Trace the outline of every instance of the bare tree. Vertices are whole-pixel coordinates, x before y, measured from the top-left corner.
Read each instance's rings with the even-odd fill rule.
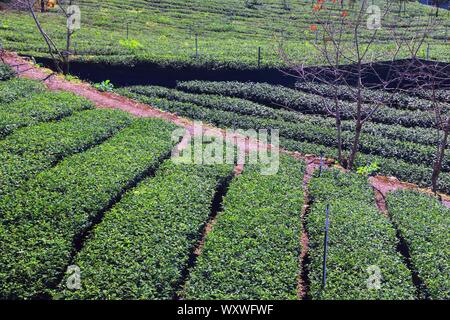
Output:
[[[62,54],[55,43],[51,38],[45,31],[42,26],[36,14],[35,9],[35,5],[38,0],[14,0],[12,3],[13,8],[20,10],[25,10],[29,12],[32,16],[38,30],[45,42],[48,48],[48,51],[51,57],[58,72],[64,71],[61,69],[60,62],[63,58]]]
[[[290,74],[298,78],[300,82],[315,82],[326,84],[330,87],[333,102],[332,106],[325,104],[328,114],[336,119],[338,159],[346,168],[353,168],[356,156],[360,145],[361,133],[364,126],[386,101],[382,98],[369,104],[365,103],[363,97],[365,91],[375,88],[391,88],[390,93],[394,95],[393,84],[399,80],[394,77],[387,78],[381,74],[376,61],[387,60],[384,70],[394,68],[403,44],[402,38],[391,34],[390,42],[396,45],[392,48],[380,51],[377,43],[381,21],[392,13],[392,3],[387,0],[382,10],[376,12],[375,8],[370,8],[369,0],[362,0],[353,13],[349,13],[343,1],[330,2],[318,1],[313,8],[311,31],[315,33],[316,39],[311,46],[318,66],[313,68],[308,67],[308,61],[302,60],[291,59],[287,53],[280,47],[280,54],[293,72]],[[343,148],[341,119],[343,114],[350,115],[354,122],[354,133],[350,148],[350,152],[346,160],[343,156]],[[352,96],[351,105],[342,101],[339,93],[343,87]],[[376,84],[368,82],[368,78],[376,78]],[[355,5],[351,2],[350,7]]]
[[[414,96],[416,91],[423,91],[428,92],[428,98],[431,102],[430,110],[434,115],[435,128],[437,136],[436,154],[432,169],[432,175],[431,180],[433,193],[437,191],[439,178],[442,168],[443,161],[448,147],[448,140],[450,125],[450,117],[448,105],[450,101],[442,104],[437,96],[437,92],[445,88],[450,89],[450,68],[449,64],[429,60],[425,60],[420,57],[421,51],[433,32],[437,30],[441,25],[438,15],[436,10],[436,14],[430,14],[426,19],[425,23],[422,23],[422,27],[417,29],[414,36],[406,43],[406,47],[409,53],[410,61],[408,68],[404,68],[401,73],[404,80],[410,84],[407,90]],[[435,2],[436,6],[440,5]]]
[[[29,12],[33,19],[39,32],[44,40],[48,48],[48,51],[53,61],[57,71],[66,74],[69,72],[69,63],[71,40],[74,30],[69,22],[74,12],[70,9],[73,3],[73,0],[59,0],[59,8],[61,12],[66,18],[68,22],[66,25],[66,42],[64,51],[60,50],[57,45],[44,29],[35,11],[35,6],[40,3],[41,9],[45,9],[45,4],[42,8],[43,1],[35,0],[13,0],[12,3],[13,8],[21,10],[25,10]]]
[[[443,163],[449,143],[450,118],[449,101],[445,103],[440,102],[436,93],[444,88],[450,89],[450,64],[433,61],[429,61],[423,60],[414,55],[413,59],[414,63],[414,67],[405,72],[405,80],[413,84],[409,90],[423,90],[428,92],[428,96],[431,103],[430,112],[433,112],[436,132],[437,137],[436,141],[436,154],[432,169],[431,183],[433,192],[437,192],[439,179],[442,169]]]
[[[390,105],[399,92],[419,90],[428,90],[431,97],[430,114],[435,120],[435,128],[439,138],[436,147],[436,156],[433,164],[432,189],[436,192],[439,177],[448,146],[449,124],[449,109],[437,101],[436,92],[444,86],[449,86],[449,66],[445,64],[422,60],[420,56],[432,33],[439,28],[440,23],[433,11],[429,10],[430,14],[417,17],[409,23],[416,27],[414,32],[406,36],[400,28],[391,28],[383,34],[384,40],[396,45],[387,50],[377,46],[379,28],[366,28],[368,0],[361,0],[361,6],[354,16],[350,16],[343,2],[335,3],[331,11],[326,9],[332,4],[319,1],[315,4],[311,28],[317,37],[313,44],[308,43],[316,58],[316,67],[306,67],[312,62],[305,59],[299,61],[291,57],[280,47],[280,54],[292,71],[290,74],[298,78],[299,82],[326,84],[330,89],[327,93],[326,104],[328,114],[335,118],[337,143],[339,161],[347,168],[353,168],[360,143],[361,132],[365,123],[384,105]],[[353,137],[348,158],[344,159],[342,150],[341,121],[343,114],[348,118],[349,112],[354,122]],[[391,8],[392,2],[387,1],[379,14],[378,23],[389,18],[390,13],[395,12]],[[385,94],[378,96],[372,94],[372,103],[365,103],[364,92],[372,89],[383,89]],[[340,95],[344,89],[347,98],[351,97],[351,105],[342,100]],[[400,62],[399,58],[409,58]],[[367,79],[375,79],[373,83]]]

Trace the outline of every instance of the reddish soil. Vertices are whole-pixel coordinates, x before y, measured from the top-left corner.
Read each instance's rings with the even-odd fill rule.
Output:
[[[3,61],[13,67],[20,77],[42,81],[50,90],[58,91],[59,90],[68,91],[86,98],[95,103],[98,108],[113,108],[122,110],[130,113],[138,117],[145,117],[160,118],[174,123],[182,127],[186,128],[188,133],[192,134],[197,134],[194,129],[194,122],[171,113],[165,112],[145,104],[139,103],[131,99],[112,93],[100,92],[86,83],[80,82],[75,83],[69,81],[47,69],[35,67],[31,62],[19,57],[16,53],[6,52],[2,52],[1,57]],[[222,136],[236,144],[241,150],[250,151],[258,150],[258,148],[266,148],[272,150],[278,150],[273,146],[264,144],[254,139],[247,139],[239,135],[230,136],[225,134],[224,130],[203,124],[203,134],[211,136]],[[430,193],[430,189],[421,189],[412,184],[401,182],[394,178],[380,176],[371,179],[372,186],[379,191],[384,198],[386,193],[398,189],[415,189],[423,192]],[[320,159],[312,155],[303,155],[297,152],[290,152],[280,149],[279,151],[293,156],[306,161],[313,161],[316,165]],[[450,197],[447,195],[440,194],[443,204],[450,208]],[[379,204],[380,209],[385,210],[385,206],[380,199]],[[327,158],[326,163],[330,164],[334,161]],[[187,142],[184,138],[180,146]]]
[[[58,91],[68,91],[80,96],[84,97],[95,103],[98,108],[112,108],[119,109],[132,114],[138,117],[145,117],[160,118],[174,123],[185,128],[192,135],[201,133],[194,130],[194,122],[171,113],[165,112],[145,104],[139,103],[131,99],[112,93],[104,92],[100,92],[86,83],[80,82],[75,83],[69,81],[47,69],[35,67],[32,63],[20,57],[15,53],[11,53],[7,52],[2,56],[2,60],[11,66],[17,72],[18,76],[41,81],[47,86],[49,90]],[[247,139],[240,135],[225,135],[225,130],[216,128],[203,124],[202,129],[204,135],[211,136],[221,136],[235,143],[241,150],[250,151],[256,151],[258,147],[277,150],[272,146],[261,143],[254,139]]]
[[[297,289],[298,289],[298,299],[301,300],[305,298],[307,293],[307,285],[305,277],[305,263],[308,255],[309,247],[309,239],[308,234],[305,227],[306,223],[306,217],[309,211],[310,205],[310,198],[308,189],[308,185],[313,175],[314,171],[320,168],[320,160],[313,157],[308,157],[310,158],[306,158],[306,168],[303,180],[304,200],[304,205],[301,211],[300,218],[302,222],[302,229],[300,242],[301,244],[301,251],[299,259],[299,262],[301,273],[299,277]],[[325,160],[324,167],[328,167],[328,164]]]
[[[414,190],[425,193],[431,196],[435,196],[433,192],[428,188],[420,188],[415,184],[403,182],[394,177],[378,176],[373,177],[369,177],[369,181],[374,188],[377,205],[381,212],[387,214],[387,208],[385,200],[387,193],[392,192],[398,190]],[[450,196],[440,193],[437,194],[437,195],[446,207],[450,208]]]

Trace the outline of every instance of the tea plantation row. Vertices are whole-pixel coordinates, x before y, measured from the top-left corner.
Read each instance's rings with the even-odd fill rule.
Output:
[[[436,299],[450,299],[450,268],[448,250],[450,246],[449,230],[450,226],[450,210],[436,200],[425,195],[409,191],[401,191],[388,194],[387,203],[390,215],[393,222],[399,230],[400,234],[404,239],[410,250],[411,260],[417,271],[423,283],[421,296]]]
[[[258,166],[246,166],[243,173],[232,182],[224,199],[223,210],[219,215],[212,231],[208,234],[202,253],[193,269],[184,290],[184,296],[189,299],[297,299],[297,285],[300,274],[298,259],[301,250],[300,243],[301,226],[300,215],[303,204],[303,195],[302,184],[304,172],[304,163],[287,157],[281,157],[279,172],[275,175],[261,175]]]
[[[73,154],[81,152],[104,141],[131,123],[131,117],[122,112],[111,110],[91,110],[79,112],[58,122],[48,122],[20,129],[0,141],[0,174],[2,181],[0,188],[0,197],[20,186],[27,180],[42,171],[49,168],[64,158]]]
[[[200,66],[206,68],[258,69],[258,47],[261,47],[262,56],[261,67],[280,67],[284,65],[276,46],[282,41],[293,60],[307,58],[307,63],[313,65],[321,64],[320,55],[312,54],[313,46],[307,42],[315,40],[315,33],[310,31],[310,26],[318,23],[313,12],[313,3],[309,0],[296,1],[268,0],[261,1],[229,0],[192,0],[188,2],[181,0],[136,1],[126,0],[84,0],[77,3],[82,13],[82,29],[74,34],[71,49],[73,61],[94,61],[108,64],[112,63],[131,66],[139,62],[153,63],[178,67]],[[4,48],[37,57],[48,57],[48,49],[41,38],[31,16],[25,12],[5,10],[0,12],[0,36]],[[382,59],[391,54],[392,34],[395,29],[407,41],[417,36],[417,28],[433,9],[415,2],[409,2],[404,13],[398,14],[396,4],[387,16],[383,18],[383,28],[377,31],[377,38],[368,54]],[[56,8],[45,13],[36,12],[43,28],[59,48],[65,48],[66,36],[63,17]],[[445,26],[449,24],[448,16],[442,13],[427,41],[430,45],[429,59],[443,61],[448,59]],[[341,10],[338,2],[327,1],[325,10],[317,13],[325,19],[331,10],[338,14]],[[358,5],[342,1],[349,18],[357,16]],[[363,41],[372,33],[361,27],[360,33]],[[343,33],[342,38],[345,44],[352,41],[352,35]],[[385,0],[374,0],[372,4],[377,4],[384,12]],[[425,58],[427,48],[424,43],[419,52],[420,58]],[[406,57],[408,53],[405,45],[397,58]],[[195,34],[199,35],[197,56],[195,41]]]
[[[410,271],[402,260],[402,256],[396,250],[398,243],[395,230],[389,221],[376,208],[373,192],[366,180],[354,174],[345,174],[338,171],[324,171],[320,177],[316,172],[315,177],[310,181],[309,188],[312,204],[311,211],[308,216],[306,225],[310,240],[310,295],[312,299],[366,299],[414,299],[416,296]],[[323,265],[325,212],[328,204],[330,220],[327,267],[327,278],[325,290],[322,286],[322,263]],[[375,281],[370,288],[369,280],[372,275],[369,268],[377,268],[380,272],[379,286]]]
[[[106,142],[83,153],[67,158],[55,167],[42,172],[14,192],[6,195],[0,199],[0,239],[2,255],[0,257],[0,298],[25,298],[45,297],[49,295],[48,288],[60,280],[65,269],[69,263],[75,240],[83,234],[121,194],[158,166],[162,159],[169,156],[172,148],[171,136],[175,126],[159,120],[135,120],[132,125],[122,131]]]
[[[247,129],[272,128],[280,130],[282,146],[289,150],[318,155],[322,153],[327,156],[336,158],[336,135],[333,126],[333,119],[325,119],[315,116],[305,115],[271,108],[243,100],[211,95],[194,95],[157,87],[131,87],[118,90],[120,93],[167,111],[175,113],[190,118],[204,121],[220,127]],[[390,131],[384,130],[377,124],[368,123],[361,140],[360,151],[357,161],[357,166],[377,161],[381,168],[381,174],[397,176],[401,179],[419,184],[423,186],[430,186],[431,168],[435,154],[435,148],[429,143],[422,143],[408,142],[408,139],[424,142],[428,139],[435,139],[433,130],[422,128],[415,134],[413,128],[407,128],[396,126]],[[441,190],[448,193],[449,189],[450,173],[444,172],[439,182]],[[345,123],[343,132],[344,148],[348,150],[351,143],[352,135]],[[449,170],[448,156],[444,165],[444,171]],[[404,128],[399,131],[397,138],[395,128]],[[386,138],[379,138],[382,134]],[[425,135],[421,136],[424,131]]]
[[[335,103],[332,99],[313,94],[307,93],[281,86],[277,86],[264,83],[220,82],[190,81],[188,82],[180,82],[177,87],[181,90],[193,93],[206,94],[217,94],[227,96],[237,97],[274,107],[280,108],[284,108],[309,114],[318,114],[328,116],[330,110],[335,110]],[[381,105],[371,117],[370,121],[377,123],[402,125],[408,127],[432,127],[434,123],[433,113],[419,110],[407,110],[397,109]],[[341,119],[352,119],[356,111],[356,104],[348,101],[341,101],[340,105],[342,115]],[[362,113],[363,117],[367,116],[375,106],[369,105],[364,107]]]

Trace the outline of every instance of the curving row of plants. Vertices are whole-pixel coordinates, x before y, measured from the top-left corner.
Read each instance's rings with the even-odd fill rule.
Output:
[[[446,300],[450,299],[450,261],[448,249],[450,248],[450,240],[449,236],[450,222],[450,210],[444,206],[436,199],[426,195],[413,191],[407,191],[398,191],[388,194],[387,199],[388,208],[391,219],[408,246],[411,261],[419,276],[423,283],[422,292],[422,297],[428,297],[432,299],[439,299]]]
[[[60,121],[40,124],[20,129],[0,141],[0,175],[2,182],[0,186],[0,196],[10,192],[38,173],[49,168],[66,157],[83,151],[102,142],[130,124],[132,120],[128,114],[115,110],[89,110],[76,113]]]
[[[218,95],[192,94],[168,88],[156,86],[134,86],[117,89],[116,92],[134,99],[139,99],[141,95],[197,104],[204,107],[258,117],[298,123],[306,123],[323,127],[335,127],[335,120],[331,118],[325,118],[321,116],[306,114],[280,109],[273,108],[242,99],[222,96]],[[428,145],[435,145],[438,140],[436,133],[428,128],[419,128],[421,127],[409,128],[398,125],[388,125],[376,123],[366,123],[363,128],[363,132],[371,135],[385,138],[411,142]],[[354,121],[342,121],[342,130],[354,132],[355,125]]]
[[[42,122],[46,122],[54,120],[58,120],[71,115],[75,112],[94,108],[93,104],[84,98],[67,92],[45,92],[35,94],[28,98],[24,98],[8,104],[0,105],[0,138],[3,138],[17,129],[22,127],[34,125]]]
[[[411,93],[418,97],[424,99],[433,100],[435,99],[442,102],[449,103],[450,103],[450,89],[449,88],[445,89],[439,89],[434,91],[422,89],[415,90]]]
[[[8,81],[0,81],[0,108],[3,108],[3,104],[10,103],[18,99],[28,97],[39,92],[45,92],[45,86],[41,83],[37,81],[27,79],[19,78],[15,78]]]
[[[155,177],[145,180],[135,188],[129,191],[113,209],[105,214],[105,218],[93,231],[92,238],[87,241],[84,247],[76,256],[73,263],[79,267],[83,277],[81,290],[72,291],[66,287],[66,278],[61,284],[60,291],[55,298],[74,299],[172,299],[178,290],[183,271],[188,265],[191,253],[201,237],[201,232],[211,213],[214,198],[217,191],[232,175],[232,165],[214,165],[176,164],[168,159],[157,172]]]
[[[373,191],[366,179],[351,173],[343,173],[336,170],[322,171],[321,176],[316,172],[309,185],[309,190],[313,203],[307,218],[306,228],[309,236],[309,279],[310,283],[309,294],[312,299],[337,299],[341,300],[378,299],[415,299],[416,295],[411,273],[404,262],[401,255],[396,250],[398,243],[395,230],[388,220],[376,208]],[[329,223],[326,285],[323,287],[323,276],[324,234],[327,204],[329,208]]]
[[[219,127],[237,128],[244,129],[279,129],[281,137],[288,139],[313,143],[331,147],[336,146],[336,136],[335,129],[331,127],[321,127],[314,124],[300,123],[292,123],[280,120],[265,119],[251,116],[241,115],[231,112],[209,109],[195,104],[172,101],[166,99],[154,98],[133,93],[133,97],[141,102],[150,104],[166,111],[173,112],[186,117],[211,123]],[[412,164],[432,165],[435,157],[435,149],[431,147],[403,141],[383,139],[365,134],[361,138],[360,151],[367,154],[404,160]],[[352,133],[343,131],[342,135],[344,148],[349,150],[352,142]],[[443,169],[447,173],[450,169],[450,156],[444,160]]]
[[[381,169],[376,173],[387,176],[393,176],[403,181],[407,181],[415,183],[422,187],[429,187],[431,184],[432,168],[433,167],[409,163],[401,160],[377,156],[358,153],[355,162],[355,169],[361,166],[366,166],[376,162]],[[337,159],[337,148],[328,147],[318,144],[303,142],[281,138],[280,143],[281,147],[287,150],[300,152],[304,154],[318,155],[322,155],[325,157]],[[450,173],[440,173],[438,184],[438,190],[447,194],[450,194]]]
[[[70,261],[76,240],[86,232],[95,220],[129,188],[149,172],[156,169],[163,158],[169,155],[173,146],[171,135],[176,126],[160,120],[136,119],[133,124],[106,142],[85,152],[67,158],[56,166],[37,175],[18,190],[1,198],[0,203],[0,262],[0,299],[24,299],[48,297],[52,287],[56,287]]]
[[[15,71],[8,65],[0,62],[0,81],[4,81],[12,79],[14,76],[15,78]]]
[[[272,85],[265,83],[219,82],[197,81],[190,81],[186,82],[179,82],[177,88],[181,90],[193,93],[206,94],[216,94],[241,98],[279,108],[287,108],[304,113],[315,114],[328,115],[328,110],[335,110],[335,104],[333,100],[316,95],[307,93],[281,86]],[[415,127],[415,126],[428,128],[434,126],[434,118],[432,113],[423,111],[401,110],[396,109],[385,106],[381,106],[371,117],[370,121],[373,122],[387,124],[396,124],[408,127]],[[340,106],[342,113],[342,119],[352,119],[356,112],[356,107],[355,103],[341,101]],[[365,107],[363,113],[364,118],[371,109]]]
[[[390,93],[384,90],[375,90],[363,89],[362,94],[362,98],[365,103],[382,103],[390,107],[398,109],[433,111],[434,107],[432,101],[424,99],[401,92]],[[308,82],[298,82],[295,87],[301,91],[310,93],[326,97],[333,98],[336,96],[341,100],[352,101],[356,101],[355,93],[350,90],[348,86],[340,85],[332,85]],[[443,103],[439,103],[443,110],[449,111],[448,105]]]
[[[258,166],[246,165],[242,174],[231,183],[223,204],[223,211],[219,214],[211,232],[207,236],[204,247],[196,265],[191,272],[182,297],[189,299],[250,299],[254,300],[267,299],[296,299],[299,273],[300,235],[301,231],[300,214],[303,204],[302,182],[305,167],[304,163],[289,157],[281,157],[279,172],[273,175],[262,175]]]

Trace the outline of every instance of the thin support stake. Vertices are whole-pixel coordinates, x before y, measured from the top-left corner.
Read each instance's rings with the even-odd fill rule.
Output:
[[[196,55],[197,60],[199,56],[198,43],[198,33],[196,33],[195,36],[195,41]]]
[[[323,155],[321,152],[320,157],[320,162],[319,171],[319,175],[320,177],[322,173],[323,163]]]
[[[261,47],[258,47],[258,68],[260,68],[261,64]]]
[[[326,210],[326,216],[325,229],[324,246],[323,265],[323,288],[327,287],[326,286],[327,268],[326,270],[327,263],[327,259],[328,241],[329,221],[329,206],[327,203]]]

